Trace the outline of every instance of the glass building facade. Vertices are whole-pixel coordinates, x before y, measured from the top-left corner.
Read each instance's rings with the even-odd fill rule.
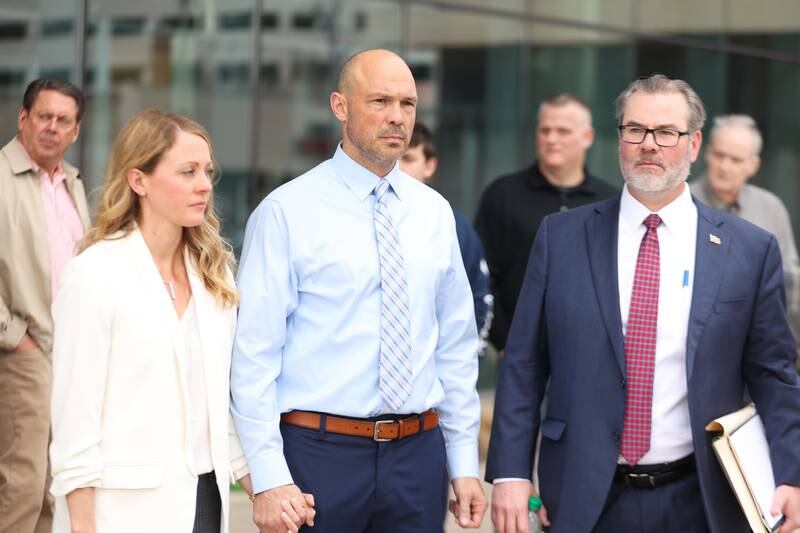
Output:
[[[11,139],[24,85],[38,76],[68,79],[83,87],[89,99],[81,137],[67,158],[79,165],[91,190],[100,186],[109,147],[124,122],[141,108],[154,107],[188,114],[209,128],[223,173],[218,192],[227,235],[238,247],[249,212],[269,191],[328,157],[339,139],[339,128],[327,105],[341,62],[359,50],[375,47],[394,49],[408,60],[417,79],[420,102],[418,117],[437,132],[441,167],[435,185],[459,210],[472,214],[484,187],[496,176],[527,165],[532,159],[537,104],[543,97],[566,90],[584,98],[593,108],[597,137],[589,156],[589,168],[609,182],[622,185],[617,162],[613,98],[635,77],[659,71],[691,82],[706,103],[710,116],[733,112],[754,115],[764,134],[763,166],[754,182],[773,190],[785,201],[798,228],[800,161],[800,4],[795,0],[678,0],[669,3],[653,0],[446,0],[138,0],[3,0],[0,4],[0,113],[0,137]],[[693,174],[703,173],[702,157]]]

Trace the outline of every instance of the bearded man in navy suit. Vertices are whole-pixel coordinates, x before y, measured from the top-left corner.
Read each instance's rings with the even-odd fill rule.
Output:
[[[693,533],[750,531],[711,449],[705,424],[741,407],[746,389],[754,401],[766,428],[776,485],[771,512],[786,515],[780,533],[800,528],[800,385],[793,364],[795,344],[786,319],[780,254],[775,237],[753,225],[695,202],[685,181],[700,149],[705,112],[700,98],[686,82],[656,75],[633,82],[617,99],[620,166],[627,185],[619,197],[546,218],[538,231],[501,367],[486,477],[493,485],[492,519],[499,533],[527,532],[527,496],[539,493],[530,481],[537,436],[540,430],[539,488],[544,505],[539,514],[551,533],[614,532]],[[540,417],[540,406],[549,380],[547,411]]]

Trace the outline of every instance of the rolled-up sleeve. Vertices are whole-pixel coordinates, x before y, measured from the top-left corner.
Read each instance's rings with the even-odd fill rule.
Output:
[[[50,453],[53,482],[50,490],[54,496],[63,496],[78,488],[101,486],[103,461],[100,447],[104,396],[106,387],[112,320],[112,310],[102,282],[87,262],[80,256],[69,263],[64,273],[60,290],[53,306],[54,327],[53,364],[53,387],[51,404],[52,438]]]

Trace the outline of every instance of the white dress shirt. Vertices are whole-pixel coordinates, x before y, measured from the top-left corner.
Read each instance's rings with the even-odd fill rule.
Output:
[[[381,296],[378,252],[373,219],[374,189],[381,178],[355,162],[339,146],[334,157],[270,193],[248,220],[238,277],[240,304],[231,375],[232,411],[251,472],[255,493],[291,482],[279,429],[280,414],[292,410],[320,411],[349,417],[370,417],[387,412],[379,387]],[[399,170],[397,164],[388,175],[387,207],[398,234],[406,269],[411,325],[412,393],[396,414],[420,413],[435,406],[440,415],[450,477],[479,476],[477,449],[480,405],[476,389],[478,340],[471,290],[463,267],[451,207],[438,193]]]
[[[657,229],[659,245],[660,276],[650,449],[637,464],[650,464],[674,461],[692,453],[693,448],[688,407],[686,352],[687,335],[693,287],[697,229],[697,210],[692,200],[688,185],[678,198],[657,212],[663,222]],[[621,196],[618,233],[618,273],[620,308],[624,335],[626,330],[636,263],[641,242],[646,230],[643,222],[652,212],[630,195],[626,185]]]

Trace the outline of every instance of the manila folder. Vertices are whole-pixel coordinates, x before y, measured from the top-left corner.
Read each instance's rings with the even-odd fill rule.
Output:
[[[706,427],[707,431],[713,433],[712,446],[746,517],[754,533],[763,533],[775,531],[782,521],[783,516],[773,517],[769,511],[775,490],[775,484],[764,427],[753,403],[739,410],[711,421]]]

